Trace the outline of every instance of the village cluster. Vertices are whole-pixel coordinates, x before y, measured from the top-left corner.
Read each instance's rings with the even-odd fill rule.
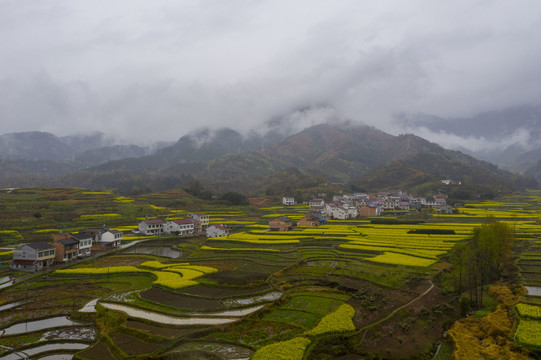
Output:
[[[330,219],[344,220],[356,218],[360,216],[372,217],[380,215],[384,212],[427,208],[440,213],[449,214],[453,213],[453,208],[446,204],[445,194],[437,194],[431,198],[417,197],[398,191],[373,194],[361,193],[338,195],[333,196],[332,202],[327,203],[321,198],[315,198],[306,203],[310,208],[310,212],[296,223],[297,227],[318,226]],[[13,259],[10,266],[13,270],[36,271],[57,263],[63,263],[73,259],[90,256],[93,250],[101,250],[109,248],[117,248],[120,244],[124,234],[120,231],[104,228],[96,228],[81,231],[77,233],[62,233],[54,234],[52,242],[39,242],[22,245],[13,251]],[[195,234],[206,234],[207,238],[229,236],[229,231],[225,226],[217,224],[210,225],[210,216],[203,213],[193,213],[184,219],[176,220],[146,219],[141,221],[134,233],[143,235],[154,236],[173,234],[180,236],[191,236]],[[293,229],[295,224],[287,216],[279,216],[269,221],[269,231],[289,231]],[[282,204],[286,206],[297,205],[294,197],[283,197]]]
[[[411,196],[400,191],[394,192],[382,192],[374,194],[361,193],[334,195],[332,202],[326,203],[322,198],[317,198],[310,200],[308,204],[312,212],[318,212],[329,218],[344,220],[361,216],[379,216],[385,211],[407,210],[414,209],[419,210],[425,208],[441,213],[448,214],[452,214],[453,210],[451,206],[446,204],[446,195],[439,193],[430,198]],[[287,206],[296,205],[296,200],[292,197],[283,197],[282,204]]]
[[[102,250],[110,248],[117,248],[120,244],[123,237],[123,232],[105,228],[85,229],[77,233],[62,233],[54,234],[52,242],[38,242],[21,245],[13,251],[13,259],[10,264],[12,270],[37,271],[57,263],[63,263],[78,258],[83,258],[91,255],[92,250]],[[146,219],[140,222],[134,233],[152,236],[166,234],[176,234],[182,236],[187,236],[206,233],[207,237],[227,236],[229,233],[228,229],[221,225],[209,225],[210,219],[208,215],[202,213],[190,214],[188,218],[180,220],[171,220],[163,221],[159,219]]]

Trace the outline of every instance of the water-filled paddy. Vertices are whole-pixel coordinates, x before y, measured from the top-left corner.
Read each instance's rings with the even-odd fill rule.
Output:
[[[19,360],[25,357],[23,355],[31,356],[46,352],[58,350],[58,351],[67,350],[82,350],[90,346],[89,344],[81,343],[53,343],[37,346],[32,348],[21,350],[15,353],[11,353],[1,358],[4,360]],[[50,356],[46,358],[51,359]],[[54,356],[53,359],[57,359]]]
[[[124,253],[131,254],[138,254],[153,255],[170,258],[174,259],[180,257],[182,253],[178,250],[176,250],[169,246],[159,245],[141,244],[137,244],[130,247],[124,251]]]
[[[541,287],[525,286],[525,287],[527,291],[528,295],[533,296],[541,296]]]
[[[11,335],[22,334],[46,329],[50,328],[72,326],[79,326],[84,324],[70,320],[65,316],[57,317],[27,322],[16,324],[2,330],[2,335]]]

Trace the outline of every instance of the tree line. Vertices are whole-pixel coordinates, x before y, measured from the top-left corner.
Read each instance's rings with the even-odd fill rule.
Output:
[[[515,240],[514,228],[508,224],[501,222],[490,220],[488,222],[473,230],[472,236],[467,242],[456,245],[450,257],[450,261],[453,265],[451,277],[455,290],[461,294],[465,292],[470,306],[476,308],[482,307],[483,301],[483,287],[499,279],[514,282],[517,271],[514,254],[512,250]]]

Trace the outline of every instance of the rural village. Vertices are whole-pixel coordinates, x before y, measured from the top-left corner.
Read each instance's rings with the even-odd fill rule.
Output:
[[[326,203],[323,198],[314,198],[305,204],[309,206],[310,212],[296,223],[286,216],[280,216],[270,220],[268,231],[292,231],[296,226],[301,227],[318,226],[327,222],[328,219],[345,220],[361,217],[375,217],[387,212],[415,210],[426,210],[443,214],[453,214],[453,208],[446,203],[446,196],[441,193],[436,194],[431,198],[411,196],[401,191],[393,191],[374,194],[360,193],[334,195],[331,202]],[[54,240],[37,242],[22,245],[13,251],[13,259],[10,264],[12,270],[37,271],[55,264],[64,263],[77,258],[83,258],[91,255],[92,251],[100,251],[119,247],[123,238],[123,232],[104,227],[100,228],[85,229],[75,233],[59,233],[52,236]],[[229,229],[222,224],[210,224],[210,216],[203,213],[192,213],[187,218],[178,220],[146,219],[140,222],[137,229],[132,233],[152,236],[167,235],[175,235],[183,237],[197,235],[204,235],[208,238],[220,237],[229,235]],[[292,206],[297,205],[294,197],[284,196],[281,201],[284,206]]]

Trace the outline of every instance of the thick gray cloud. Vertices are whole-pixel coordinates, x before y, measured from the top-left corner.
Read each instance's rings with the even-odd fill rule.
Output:
[[[59,135],[90,131],[103,131],[123,141],[174,140],[200,126],[228,126],[239,130],[256,129],[267,121],[278,118],[310,124],[334,118],[359,120],[396,134],[391,117],[398,112],[421,112],[453,117],[524,103],[539,103],[541,76],[541,3],[537,1],[436,1],[432,0],[392,1],[277,1],[273,0],[191,1],[110,0],[106,1],[62,0],[28,1],[2,0],[0,6],[0,133],[34,130],[49,131]],[[312,106],[317,110],[305,112],[297,111]]]

